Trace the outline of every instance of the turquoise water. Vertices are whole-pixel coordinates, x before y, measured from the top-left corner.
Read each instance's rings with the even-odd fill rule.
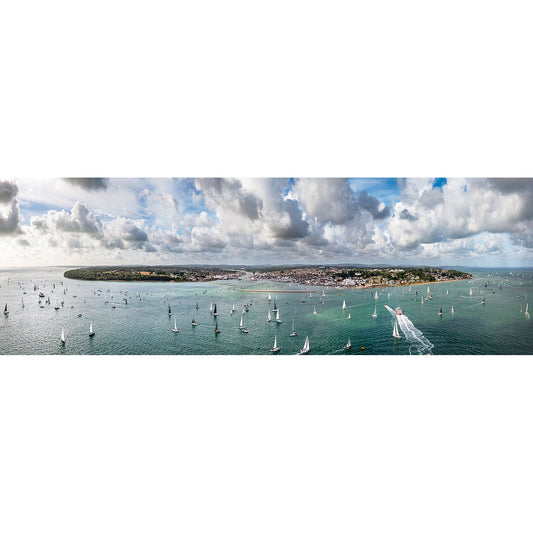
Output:
[[[270,355],[276,334],[280,350],[276,355],[298,354],[308,334],[310,341],[310,355],[329,355],[488,354],[533,354],[533,323],[524,313],[528,297],[533,295],[533,272],[529,270],[501,271],[471,271],[475,279],[429,285],[432,297],[426,299],[428,285],[377,289],[378,300],[370,290],[324,288],[325,296],[321,296],[323,288],[271,282],[229,281],[206,283],[88,282],[64,279],[62,275],[66,268],[49,268],[38,270],[0,270],[0,305],[8,304],[9,316],[0,315],[0,354],[53,354],[90,355],[155,354]],[[409,323],[420,332],[413,335],[400,329],[401,339],[392,338],[394,319],[383,305],[402,307]],[[266,319],[275,302],[280,310],[281,325]],[[271,293],[272,301],[268,304],[267,293],[242,290],[301,290],[305,293]],[[217,303],[219,334],[215,334],[215,320],[210,311],[210,303]],[[41,290],[51,300],[50,306],[43,297],[40,308],[38,294]],[[242,315],[249,334],[243,333],[238,327]],[[298,336],[290,337],[293,317]],[[352,348],[348,353],[342,348],[351,338]],[[65,330],[66,342],[61,344],[61,328]],[[91,321],[95,332],[92,338],[88,334]],[[172,332],[175,319],[180,332]],[[54,306],[64,300],[64,305],[55,311]],[[244,304],[249,304],[249,311],[242,314]],[[193,318],[199,323],[195,328],[190,324]],[[233,303],[237,312],[229,314]],[[169,303],[173,314],[167,315]],[[374,305],[378,316],[373,319]],[[345,300],[347,309],[341,309]],[[443,315],[438,314],[442,305]]]

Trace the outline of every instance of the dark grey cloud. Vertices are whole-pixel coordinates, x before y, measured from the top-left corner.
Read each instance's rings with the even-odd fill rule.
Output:
[[[386,218],[390,216],[390,211],[389,207],[385,206],[381,211],[380,206],[381,202],[374,196],[368,194],[367,191],[360,191],[358,198],[359,204],[361,208],[367,211],[371,214],[373,218],[378,220]]]
[[[13,200],[16,196],[18,192],[18,188],[15,182],[7,181],[0,181],[0,203],[7,203]]]
[[[232,178],[199,178],[195,180],[195,185],[197,189],[202,190],[208,199],[216,203],[217,206],[223,206],[227,209],[236,209],[238,213],[242,214],[251,220],[257,220],[261,215],[261,210],[263,206],[263,200],[252,193],[244,190],[241,182]]]
[[[503,193],[527,192],[529,193],[533,192],[533,178],[488,178],[486,181],[493,187]]]
[[[303,238],[309,234],[309,223],[302,218],[303,214],[299,207],[298,202],[294,200],[288,199],[282,203],[284,212],[289,216],[289,223],[274,223],[271,229],[275,237],[281,239],[296,239]]]
[[[109,184],[109,178],[62,178],[67,182],[73,185],[81,188],[87,191],[91,191],[104,190],[108,188]]]
[[[415,216],[410,213],[407,209],[403,209],[399,214],[399,218],[402,219],[407,220],[411,220],[413,221],[418,220],[418,216]]]
[[[21,231],[18,225],[20,216],[17,202],[16,198],[11,201],[11,205],[9,211],[6,216],[0,215],[0,234],[11,234],[18,233]]]

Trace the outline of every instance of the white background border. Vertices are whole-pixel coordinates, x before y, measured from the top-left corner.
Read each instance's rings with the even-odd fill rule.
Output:
[[[336,358],[186,357],[2,357],[0,361],[0,529],[7,532],[228,531],[234,532],[385,531],[531,531],[532,419],[531,357]],[[54,1],[6,4],[1,19],[1,177],[114,176],[531,176],[532,103],[530,7],[528,2],[356,2],[151,2],[97,1],[86,4]]]

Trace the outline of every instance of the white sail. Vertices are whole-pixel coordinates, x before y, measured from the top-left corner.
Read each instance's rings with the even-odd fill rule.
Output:
[[[316,310],[316,306],[314,306],[314,309],[313,314],[317,315],[318,314]]]
[[[308,336],[306,336],[305,342],[303,347],[300,351],[300,353],[307,353],[310,351],[309,340]]]
[[[295,330],[295,321],[293,317],[292,331],[290,335],[291,336],[296,336],[297,334],[297,332]]]
[[[269,308],[267,318],[267,322],[270,322],[271,320],[271,312]]]
[[[63,327],[62,326],[61,337],[61,342],[64,343],[66,342],[64,341],[66,341]]]
[[[211,301],[210,308],[210,312],[214,311],[213,310],[213,304]]]
[[[454,314],[454,309],[452,304],[451,313],[452,314]]]
[[[271,295],[269,292],[268,295],[267,299],[270,301],[271,299]]]
[[[241,314],[241,318],[239,328],[241,328],[241,330],[244,326],[243,314],[242,316]]]
[[[379,299],[378,298],[378,295],[376,290],[375,296],[375,300]]]
[[[350,349],[351,347],[351,341],[349,337],[347,344],[344,347],[344,349]]]
[[[174,322],[174,327],[172,331],[175,332],[179,331],[177,327],[176,318]]]
[[[401,337],[398,330],[398,324],[397,320],[395,320],[394,325],[393,332],[392,336],[396,338],[401,338]]]
[[[280,311],[278,307],[277,312],[276,322],[281,323],[280,316]]]
[[[474,294],[472,292],[472,288],[470,288],[469,295],[470,295]]]
[[[526,307],[525,312],[527,315],[528,311],[528,303],[526,303]]]
[[[89,334],[92,334],[93,332],[93,328],[92,323],[90,323],[90,327]]]
[[[448,290],[447,288],[446,295],[448,295]]]
[[[345,299],[343,302],[342,309],[346,309],[347,306],[346,305]]]
[[[280,350],[279,346],[277,344],[277,336],[275,336],[275,339],[273,349],[272,347],[271,352],[276,352]]]
[[[373,314],[372,317],[375,318],[377,317],[377,306],[375,306],[375,309]]]
[[[235,312],[235,308],[234,301],[232,307],[232,312]]]
[[[323,289],[322,294],[322,295],[320,296],[325,297],[325,293]]]

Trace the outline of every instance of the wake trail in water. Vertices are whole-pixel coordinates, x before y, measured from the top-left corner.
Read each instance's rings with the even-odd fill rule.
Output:
[[[420,330],[417,329],[406,315],[396,315],[395,311],[387,305],[384,307],[398,320],[398,324],[407,341],[411,344],[409,351],[411,355],[414,349],[418,355],[431,355],[431,351],[434,346],[423,334]]]

